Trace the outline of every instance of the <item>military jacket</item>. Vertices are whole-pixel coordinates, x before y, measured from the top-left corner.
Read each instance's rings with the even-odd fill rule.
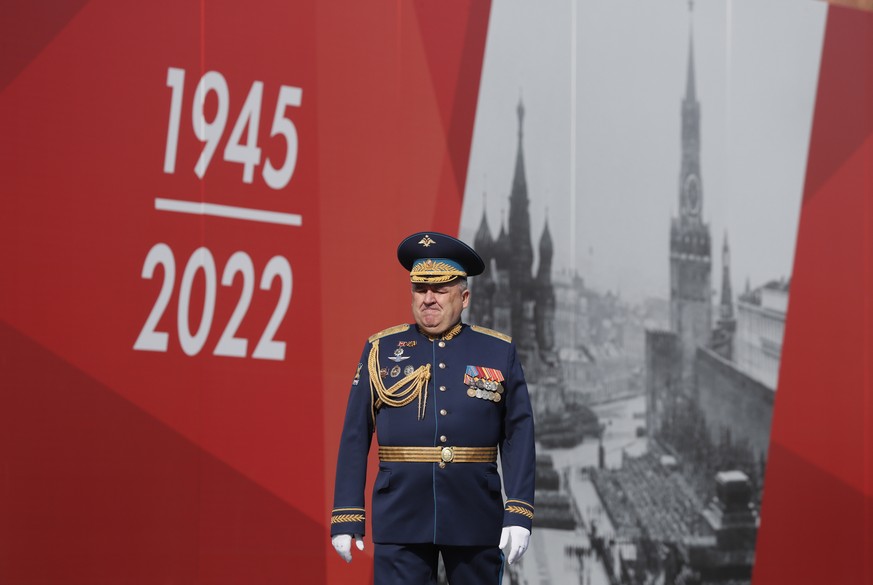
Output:
[[[535,453],[533,419],[529,395],[515,346],[509,337],[487,329],[460,324],[436,340],[418,330],[415,325],[400,325],[371,336],[365,345],[350,392],[338,456],[331,534],[363,534],[365,522],[364,496],[368,455],[374,431],[381,451],[409,452],[398,447],[478,448],[497,447],[502,465],[504,501],[496,462],[381,460],[372,498],[373,541],[379,543],[428,543],[464,546],[497,546],[503,525],[516,525],[531,529],[534,507]],[[377,373],[383,390],[408,378],[419,381],[418,393],[406,389],[405,401],[381,400],[372,373]]]

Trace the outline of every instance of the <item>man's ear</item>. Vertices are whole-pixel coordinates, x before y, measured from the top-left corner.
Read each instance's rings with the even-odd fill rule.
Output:
[[[470,299],[470,291],[467,289],[463,291],[462,296],[462,307],[466,309],[469,305]]]

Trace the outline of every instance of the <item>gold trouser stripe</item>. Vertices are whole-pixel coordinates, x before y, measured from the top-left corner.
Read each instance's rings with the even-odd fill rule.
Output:
[[[379,451],[380,460],[386,462],[429,462],[434,463],[444,461],[443,451],[447,448],[451,449],[452,455],[450,461],[457,463],[472,462],[492,463],[496,462],[497,452],[497,447],[414,447],[380,446]]]

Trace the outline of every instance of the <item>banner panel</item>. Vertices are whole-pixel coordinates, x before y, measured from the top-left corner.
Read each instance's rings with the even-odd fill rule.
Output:
[[[372,583],[372,543],[348,565],[332,552],[328,534],[337,447],[350,384],[367,335],[410,319],[408,277],[395,260],[396,243],[412,232],[429,229],[459,235],[485,256],[489,269],[470,283],[473,303],[464,320],[510,333],[516,340],[534,401],[539,454],[532,550],[506,571],[507,581],[699,583],[869,582],[871,578],[870,322],[871,66],[873,23],[870,12],[781,0],[657,5],[599,2],[538,5],[480,2],[196,2],[82,0],[74,2],[11,2],[0,8],[0,260],[0,583]]]
[[[0,500],[0,580],[5,583],[126,582],[280,583],[370,580],[366,554],[339,575],[327,530],[337,439],[348,385],[363,341],[375,330],[408,318],[408,292],[393,250],[403,235],[423,228],[457,232],[489,5],[464,1],[438,13],[426,3],[263,2],[258,4],[189,2],[130,3],[95,0],[51,8],[24,3],[4,8],[3,29],[10,46],[0,67],[0,151],[3,190],[0,238],[5,275],[0,292],[0,455],[6,479]],[[392,292],[379,296],[377,282]]]
[[[871,423],[873,419],[870,371],[871,347],[871,243],[873,184],[870,172],[873,146],[873,13],[831,6],[828,12],[799,230],[781,386],[776,404],[754,583],[760,585],[796,582],[873,583],[873,569],[869,552],[873,544]]]

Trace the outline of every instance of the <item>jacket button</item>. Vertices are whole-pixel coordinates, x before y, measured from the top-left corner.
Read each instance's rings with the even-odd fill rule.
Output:
[[[438,345],[440,348],[444,348],[446,344],[445,343],[444,341],[440,341],[438,344]]]
[[[441,469],[446,467],[446,463],[442,461],[440,461],[439,464],[439,466]]]
[[[447,441],[447,437],[444,435],[443,434],[440,438],[440,441],[444,443]]]
[[[439,362],[439,366],[441,369],[445,369],[446,368],[446,364],[441,362],[440,364]]]
[[[440,414],[444,416],[447,415],[447,410],[445,409],[441,409],[440,412]]]
[[[445,392],[446,390],[446,386],[442,385],[444,386],[440,386],[439,389],[441,392]]]

